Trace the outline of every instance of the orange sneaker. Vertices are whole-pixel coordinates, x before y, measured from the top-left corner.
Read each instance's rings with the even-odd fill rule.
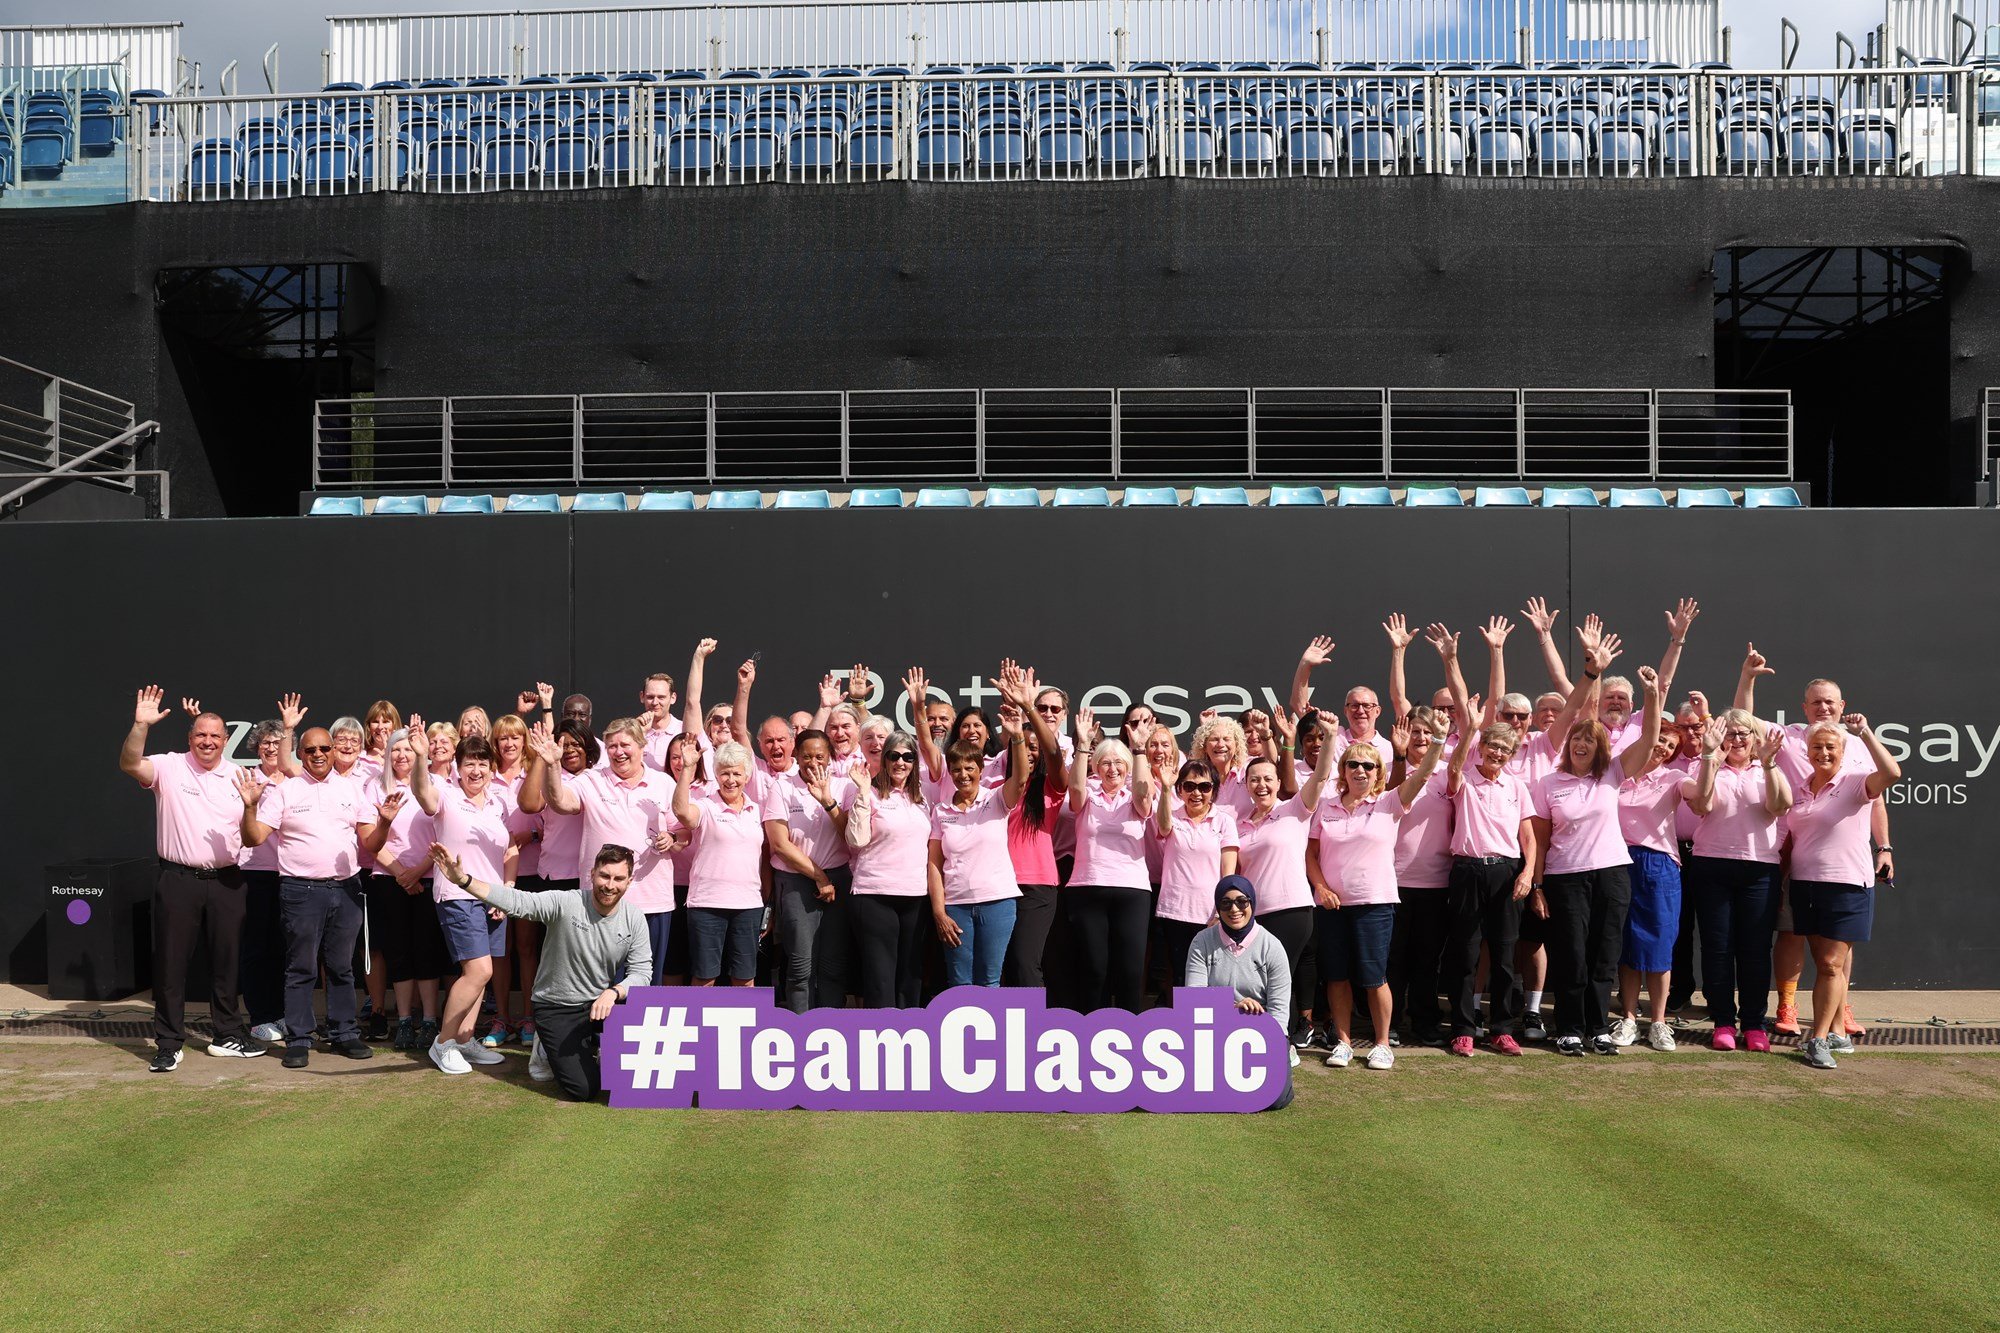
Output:
[[[1847,1004],[1843,1003],[1841,1014],[1841,1020],[1844,1032],[1850,1036],[1864,1035],[1866,1031],[1865,1027],[1855,1017],[1851,1009]]]
[[[1774,1028],[1779,1033],[1797,1035],[1801,1032],[1796,1005],[1792,1004],[1779,1004]]]

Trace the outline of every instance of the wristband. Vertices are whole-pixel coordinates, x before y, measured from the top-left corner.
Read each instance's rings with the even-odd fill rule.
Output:
[[[1289,753],[1295,752],[1295,748],[1293,744],[1287,743],[1281,743],[1279,747],[1282,752]]]
[[[1894,849],[1892,845],[1881,845],[1876,848],[1876,854],[1893,853]]]

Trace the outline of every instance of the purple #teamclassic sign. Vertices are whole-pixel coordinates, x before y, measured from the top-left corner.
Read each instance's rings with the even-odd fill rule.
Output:
[[[738,1109],[900,1110],[1059,1112],[1257,1112],[1270,1106],[1290,1078],[1286,1037],[1271,1017],[1240,1013],[1228,988],[1179,989],[1173,1007],[1136,1014],[1110,1009],[1087,1015],[1047,1007],[1040,989],[966,987],[946,991],[922,1009],[817,1009],[800,1016],[775,1006],[768,988],[636,987],[606,1020],[602,1044],[603,1079],[613,1106],[683,1108]]]

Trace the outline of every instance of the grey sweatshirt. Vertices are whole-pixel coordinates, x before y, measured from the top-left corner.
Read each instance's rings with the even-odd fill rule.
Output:
[[[575,890],[531,893],[498,885],[489,888],[487,901],[509,915],[542,923],[546,926],[533,995],[533,1002],[557,1007],[593,1003],[605,988],[643,986],[651,983],[653,959],[645,917],[631,902],[622,900],[609,914],[600,915],[588,885]]]
[[[1192,942],[1186,966],[1186,985],[1232,987],[1239,998],[1255,999],[1282,1029],[1290,1017],[1291,968],[1284,946],[1270,932],[1258,926],[1240,953],[1231,950],[1219,925],[1212,925],[1198,934]]]

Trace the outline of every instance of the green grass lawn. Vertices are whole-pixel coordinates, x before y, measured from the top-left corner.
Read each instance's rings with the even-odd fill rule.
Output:
[[[11,1327],[178,1328],[413,1326],[440,1328],[748,1327],[1217,1328],[1708,1329],[1982,1328],[2000,1323],[2000,1055],[1859,1054],[1828,1075],[1779,1058],[1628,1054],[1616,1061],[1407,1056],[1391,1074],[1301,1068],[1294,1107],[1267,1115],[1062,1117],[621,1111],[563,1104],[527,1083],[517,1055],[504,1073],[447,1080],[390,1053],[364,1067],[322,1056],[306,1074],[193,1054],[172,1078],[148,1076],[129,1047],[19,1039],[0,1046],[0,1108],[12,1169],[0,1187],[0,1321]]]

